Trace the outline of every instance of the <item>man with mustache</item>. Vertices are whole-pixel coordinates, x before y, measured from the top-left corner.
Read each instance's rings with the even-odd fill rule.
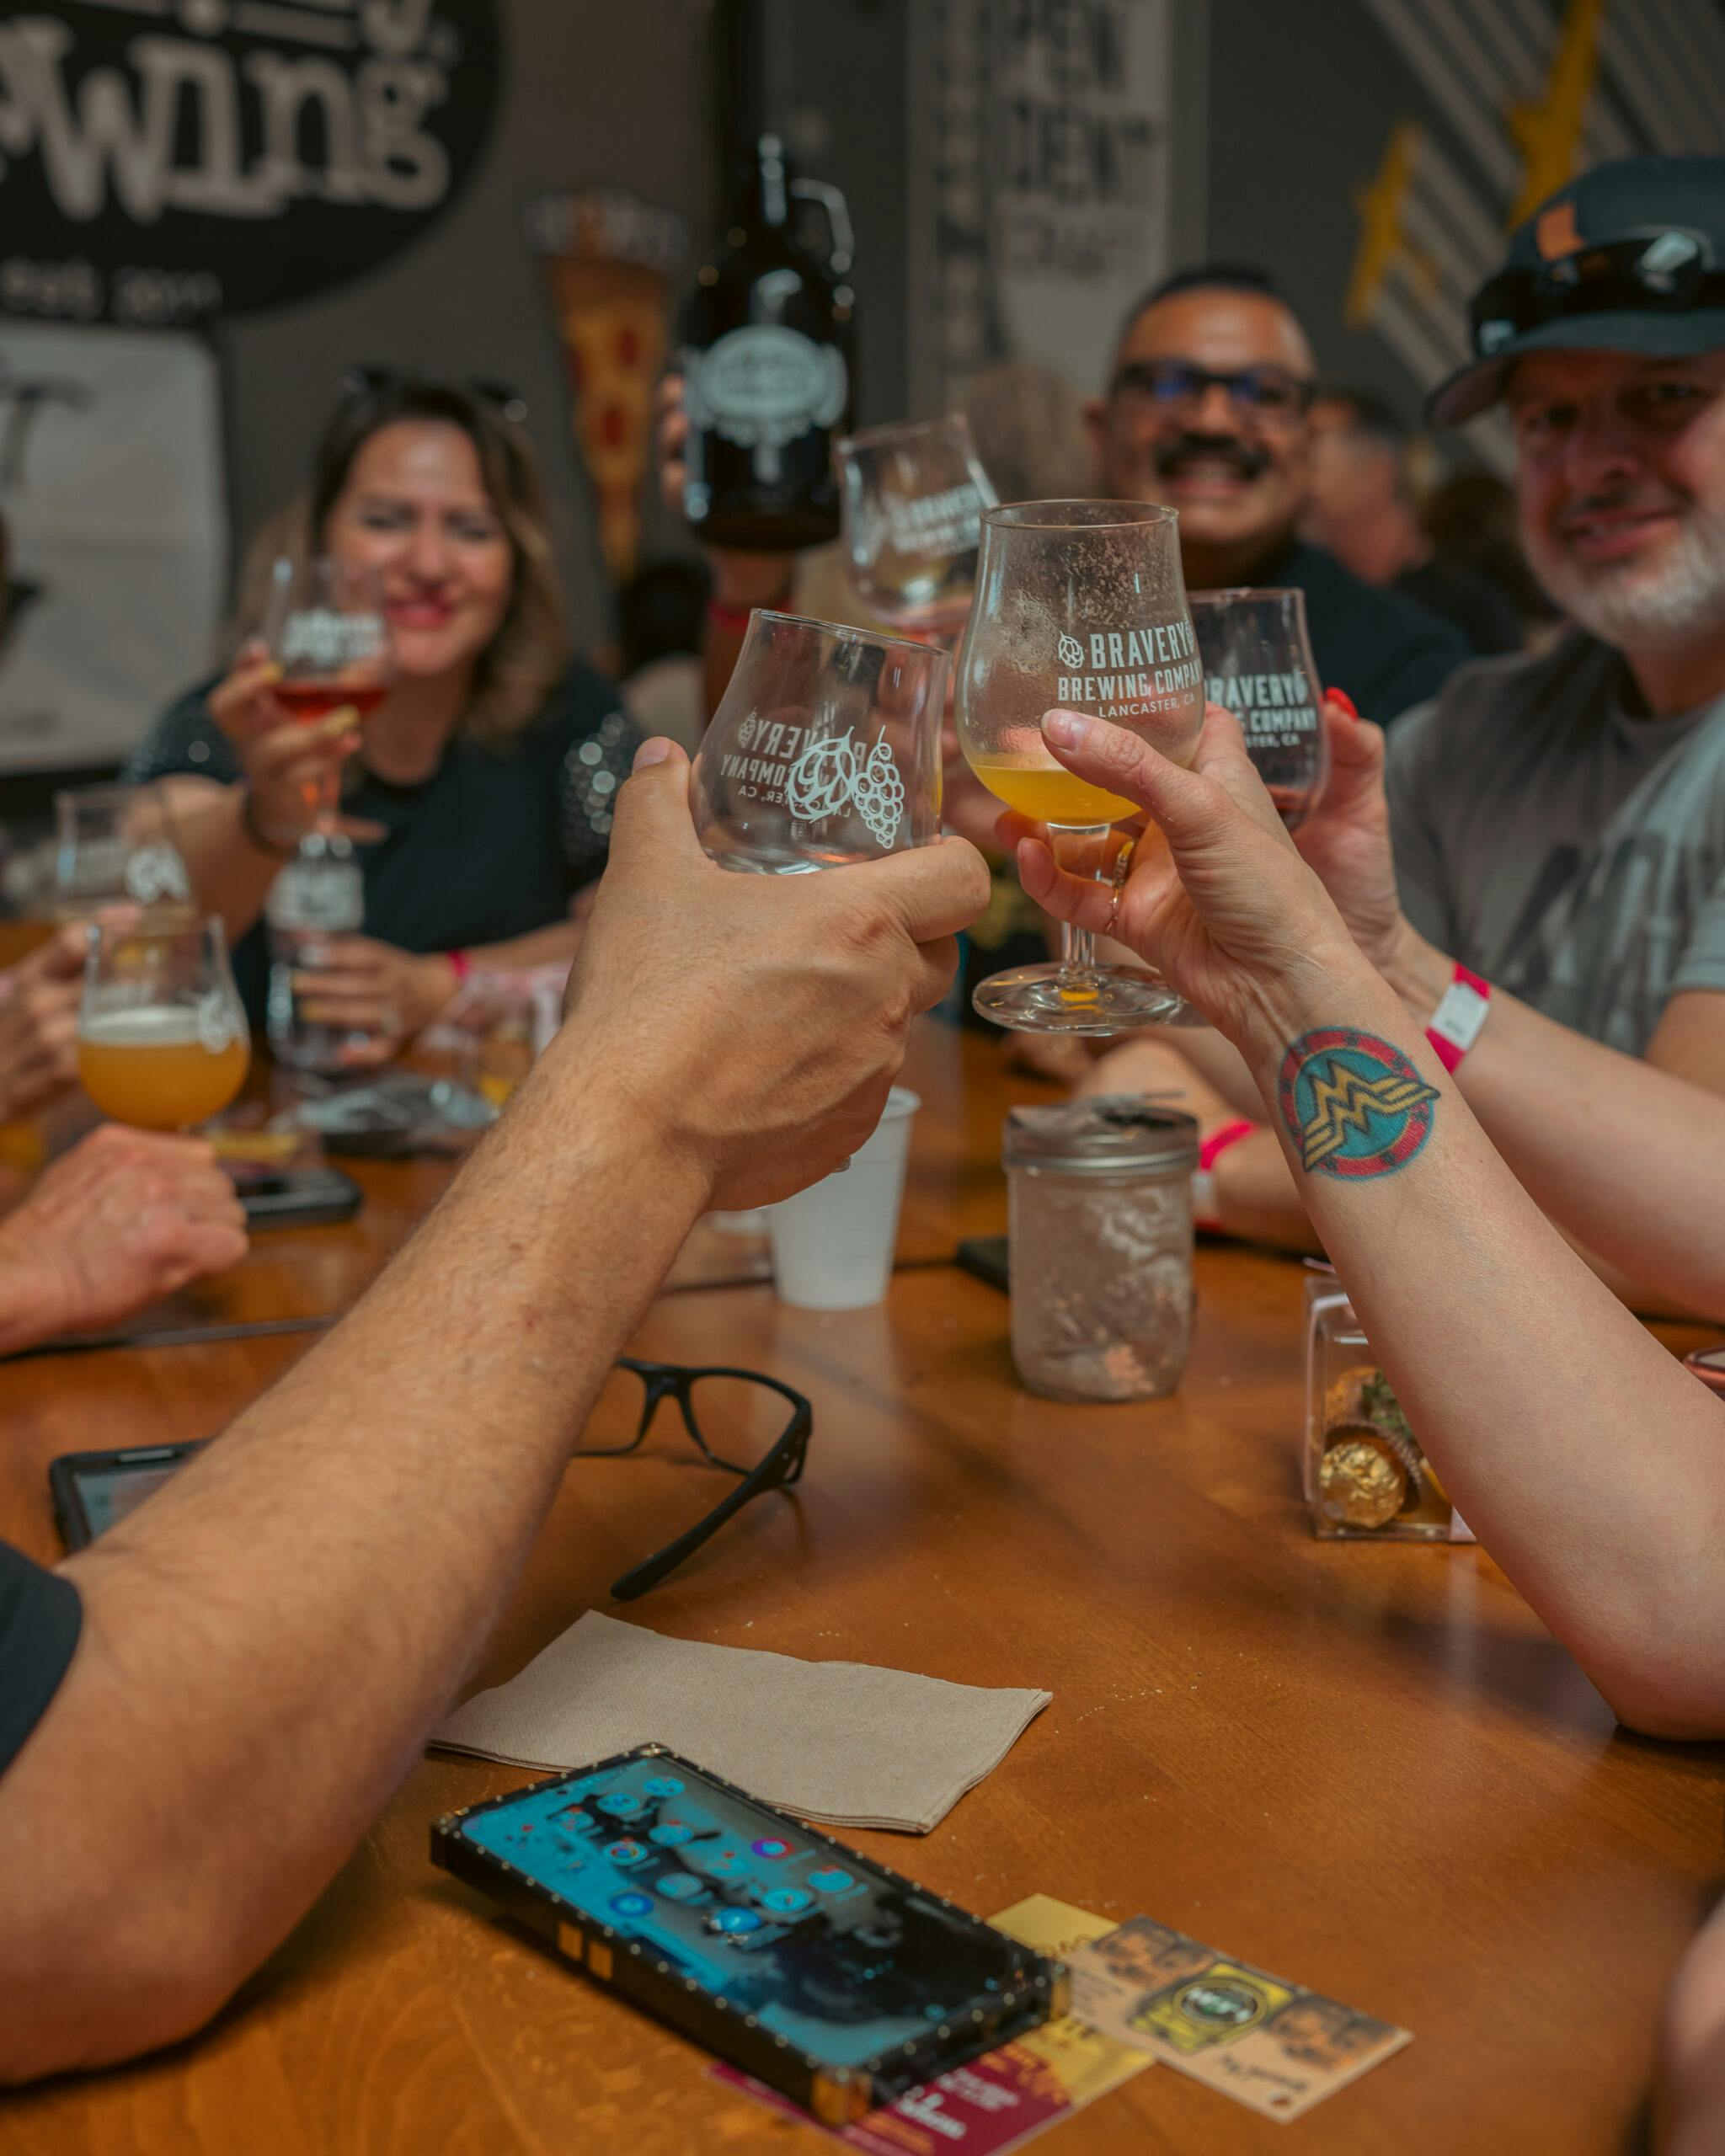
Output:
[[[1458,424],[1502,403],[1515,430],[1520,532],[1532,568],[1573,625],[1547,652],[1476,664],[1390,736],[1386,805],[1377,736],[1338,718],[1331,727],[1336,766],[1325,804],[1297,835],[1368,956],[1432,1036],[1488,1134],[1533,1193],[1559,1218],[1600,1185],[1608,1155],[1633,1159],[1681,1132],[1701,1163],[1712,1156],[1712,1096],[1725,1095],[1725,157],[1644,158],[1600,166],[1557,191],[1512,237],[1505,264],[1472,302],[1473,356],[1433,397],[1433,419]],[[1094,1068],[1086,1090],[1165,1085],[1179,1071],[1211,1139],[1210,1210],[1219,1225],[1309,1247],[1310,1230],[1269,1132],[1247,1127],[1241,1074],[1209,1036],[1181,1042],[1205,1078],[1161,1044],[1130,1045]],[[1686,1295],[1647,1293],[1658,1266],[1607,1276],[1638,1302],[1725,1310],[1718,1271],[1698,1258]],[[1675,1077],[1656,1134],[1628,1103],[1638,1072],[1591,1041]],[[1576,1102],[1584,1102],[1599,1142],[1553,1150],[1551,1134]],[[1668,1216],[1667,1241],[1686,1225]]]
[[[1309,489],[1315,364],[1305,330],[1262,270],[1222,264],[1181,271],[1152,291],[1124,323],[1106,394],[1087,408],[1100,491],[1115,499],[1160,501],[1178,510],[1186,584],[1192,590],[1250,584],[1302,589],[1318,675],[1380,723],[1436,693],[1470,651],[1454,626],[1402,595],[1374,588],[1295,534]]]

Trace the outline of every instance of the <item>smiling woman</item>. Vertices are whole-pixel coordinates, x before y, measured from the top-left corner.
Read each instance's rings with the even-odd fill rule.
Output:
[[[254,1021],[261,1012],[268,966],[259,915],[275,873],[312,822],[323,779],[342,775],[340,828],[355,848],[365,878],[365,935],[328,938],[318,992],[336,1023],[373,1036],[379,1057],[432,1019],[475,960],[515,966],[572,953],[577,894],[603,867],[616,796],[636,743],[609,683],[569,655],[541,485],[513,398],[490,386],[462,387],[371,371],[352,376],[324,432],[305,497],[279,520],[256,563],[265,576],[276,554],[323,554],[376,580],[393,645],[394,685],[374,713],[348,710],[308,727],[284,707],[266,650],[246,643],[227,677],[190,691],[158,722],[133,755],[129,776],[168,781],[200,905],[227,919],[239,983]],[[248,627],[260,609],[242,595],[242,619]]]

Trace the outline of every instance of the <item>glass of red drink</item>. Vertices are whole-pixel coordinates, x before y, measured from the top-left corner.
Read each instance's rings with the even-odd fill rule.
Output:
[[[369,567],[323,556],[298,560],[284,555],[273,565],[264,638],[280,673],[272,693],[294,719],[308,725],[328,720],[339,710],[350,711],[355,727],[379,707],[393,683],[394,664],[380,576]],[[326,827],[335,814],[337,783],[333,776],[322,797],[312,803],[319,828]]]

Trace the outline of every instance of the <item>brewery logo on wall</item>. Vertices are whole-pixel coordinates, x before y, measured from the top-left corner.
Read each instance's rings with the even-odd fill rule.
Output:
[[[500,89],[501,41],[494,0],[56,0],[10,11],[0,23],[0,313],[42,319],[177,328],[303,298],[374,268],[423,232],[447,210],[482,151]]]
[[[574,191],[542,189],[529,200],[526,221],[530,244],[542,261],[571,390],[573,434],[593,492],[601,547],[608,574],[621,584],[636,567],[641,545],[644,487],[649,472],[655,388],[665,361],[670,307],[690,251],[690,229],[682,216],[621,187],[597,184]]]

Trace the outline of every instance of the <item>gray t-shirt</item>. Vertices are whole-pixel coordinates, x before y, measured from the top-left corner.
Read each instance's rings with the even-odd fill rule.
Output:
[[[1662,720],[1633,718],[1622,704],[1623,661],[1610,648],[1573,631],[1546,654],[1484,662],[1461,670],[1437,700],[1402,718],[1389,735],[1387,782],[1398,881],[1405,910],[1418,931],[1464,963],[1565,1026],[1639,1056],[1674,991],[1725,989],[1725,696],[1689,713]]]

